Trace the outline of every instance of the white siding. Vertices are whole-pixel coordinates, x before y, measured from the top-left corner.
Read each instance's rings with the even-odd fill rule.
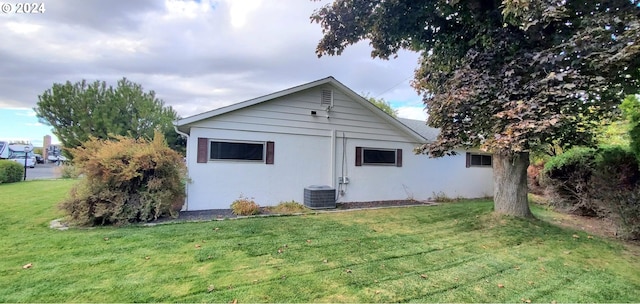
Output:
[[[188,186],[186,210],[224,209],[229,207],[232,201],[243,195],[254,199],[260,205],[275,205],[282,201],[295,200],[299,202],[303,201],[304,186],[322,184],[326,185],[331,182],[330,171],[330,138],[328,132],[325,137],[237,131],[224,131],[196,128],[192,128],[188,148],[190,152],[188,161],[189,175],[191,182]],[[274,164],[270,165],[259,162],[225,161],[210,161],[206,163],[196,163],[197,137],[203,137],[219,139],[257,141],[273,141],[275,145]]]
[[[492,195],[492,168],[466,168],[464,152],[457,156],[431,159],[424,155],[414,155],[412,151],[417,144],[407,133],[386,122],[380,114],[353,100],[331,85],[326,84],[199,121],[191,124],[187,161],[191,182],[187,188],[187,210],[196,210],[229,208],[230,204],[241,195],[254,198],[257,203],[264,206],[292,200],[303,202],[304,188],[311,185],[327,185],[338,188],[337,179],[341,176],[347,176],[351,182],[341,189],[345,191],[339,198],[339,202],[412,199],[424,200],[441,193],[450,197],[476,197]],[[275,143],[275,160],[273,165],[253,162],[215,161],[197,163],[197,146],[199,137],[224,140],[271,141]],[[355,166],[355,150],[356,146],[376,148],[403,149],[403,166]],[[321,103],[321,89],[334,89],[334,107],[327,113]],[[343,156],[347,159],[344,170],[342,164]],[[342,148],[346,137],[346,149]]]
[[[462,197],[471,198],[493,196],[493,172],[491,168],[472,167],[466,169],[466,159],[464,151],[459,151],[458,155],[439,158],[430,158],[426,155],[416,155],[412,152],[414,145],[406,143],[364,140],[347,138],[346,156],[347,160],[346,175],[349,179],[349,183],[343,186],[344,194],[339,196],[339,202],[416,199],[417,200],[426,200],[432,198],[436,195],[445,195],[451,198],[457,198]],[[372,148],[402,149],[402,167],[390,166],[373,166],[369,165],[355,166],[355,150],[357,146]],[[342,140],[338,139],[338,166],[342,157]],[[336,172],[337,177],[341,176],[341,165]]]
[[[359,103],[351,100],[343,93],[327,84],[255,105],[192,124],[193,127],[227,130],[236,130],[303,135],[313,135],[326,136],[327,131],[335,129],[347,132],[348,137],[384,140],[411,141],[407,134],[392,126],[387,122]],[[334,106],[328,113],[321,104],[321,89],[334,89]],[[310,111],[316,111],[316,115],[312,115]]]

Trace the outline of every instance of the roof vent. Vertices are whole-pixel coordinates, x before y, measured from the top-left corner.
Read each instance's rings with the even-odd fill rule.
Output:
[[[332,90],[324,89],[322,91],[321,101],[321,105],[324,106],[333,106],[333,92]]]
[[[311,209],[323,209],[336,208],[335,189],[328,186],[323,186],[313,185],[305,188],[304,191],[304,205]]]

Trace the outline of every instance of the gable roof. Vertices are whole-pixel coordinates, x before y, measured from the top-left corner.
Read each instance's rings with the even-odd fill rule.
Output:
[[[425,121],[421,120],[408,119],[404,118],[397,118],[398,120],[409,128],[413,130],[424,138],[428,141],[435,141],[439,133],[439,128],[433,128],[428,126]]]
[[[396,127],[418,142],[423,142],[434,139],[433,131],[426,130],[427,126],[422,121],[406,119],[396,119],[380,109],[370,102],[331,76],[325,78],[273,93],[245,101],[198,114],[178,120],[174,124],[177,130],[183,133],[189,134],[191,124],[227,113],[248,107],[281,97],[326,84],[330,84],[336,87],[353,100],[359,103],[370,111],[390,124]],[[420,123],[425,126],[419,126]]]

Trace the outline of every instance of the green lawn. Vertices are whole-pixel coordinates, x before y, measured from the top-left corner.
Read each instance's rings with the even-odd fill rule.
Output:
[[[615,241],[560,228],[539,220],[522,220],[492,215],[490,201],[443,204],[439,206],[388,209],[286,217],[277,217],[115,228],[77,229],[59,231],[48,229],[49,221],[61,216],[55,205],[65,196],[74,181],[56,180],[0,185],[0,302],[229,302],[235,299],[240,302],[519,302],[637,302],[640,298],[640,250]],[[534,208],[534,213],[549,212]],[[33,267],[23,269],[30,262]]]

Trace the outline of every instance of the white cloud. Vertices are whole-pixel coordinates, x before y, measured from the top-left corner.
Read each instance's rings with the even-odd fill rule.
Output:
[[[194,19],[199,17],[208,13],[215,4],[210,1],[206,0],[198,1],[174,0],[165,0],[166,14],[167,15],[163,16],[165,20],[170,19],[179,19],[183,18],[190,19]]]
[[[427,115],[423,107],[407,106],[405,107],[399,107],[397,110],[398,117],[410,119],[421,120],[426,121],[427,117]]]
[[[254,15],[262,3],[262,0],[226,0],[228,6],[229,4],[229,12],[231,20],[231,25],[235,28],[240,28],[244,27],[247,22],[252,18],[259,17]]]
[[[10,31],[16,34],[23,35],[37,35],[37,33],[41,28],[41,26],[39,25],[23,22],[7,22],[6,24],[6,28]]]
[[[26,108],[14,108],[14,110],[20,110],[14,114],[19,116],[34,117],[36,116],[36,114],[32,109]]]
[[[113,85],[118,79],[125,77],[143,86],[145,90],[154,90],[158,96],[184,116],[256,97],[329,76],[333,76],[358,93],[367,92],[378,94],[398,107],[416,107],[415,101],[421,100],[410,86],[408,81],[416,65],[417,53],[401,52],[398,58],[387,61],[370,59],[370,46],[365,42],[350,46],[341,56],[316,58],[315,48],[322,35],[320,26],[310,22],[309,15],[328,2],[299,0],[264,1],[260,0],[135,0],[69,0],[60,2],[39,17],[13,14],[10,18],[0,18],[0,41],[11,41],[0,45],[0,107],[34,108],[40,94],[56,83],[100,80],[104,80]],[[409,116],[416,117],[418,111],[406,109]]]

